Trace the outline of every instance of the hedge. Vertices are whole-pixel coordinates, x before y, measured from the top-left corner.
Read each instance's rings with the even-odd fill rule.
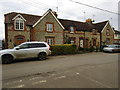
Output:
[[[79,47],[78,50],[81,51],[87,51],[91,52],[96,51],[97,52],[101,49],[97,47],[95,48],[92,47],[88,48],[83,48]]]
[[[60,55],[73,54],[77,53],[77,46],[72,44],[66,44],[62,45],[51,45],[50,48],[51,46],[52,55]]]

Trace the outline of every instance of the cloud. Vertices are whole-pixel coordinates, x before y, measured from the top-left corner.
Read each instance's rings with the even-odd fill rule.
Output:
[[[1,0],[0,3],[0,19],[0,31],[2,31],[2,33],[0,33],[0,38],[4,38],[4,14],[11,12],[18,12],[32,14],[38,15],[42,15],[50,8],[56,11],[57,11],[59,19],[60,18],[74,20],[81,21],[85,21],[84,16],[87,20],[87,18],[93,18],[93,14],[96,22],[98,22],[108,20],[112,21],[112,27],[113,25],[117,30],[118,28],[118,16],[114,14],[109,13],[95,9],[72,2],[69,0]],[[74,0],[76,1],[93,6],[108,10],[116,12],[118,12],[118,0],[86,0]],[[57,8],[58,6],[58,10]],[[85,15],[84,13],[85,11]],[[112,17],[112,20],[111,19]]]

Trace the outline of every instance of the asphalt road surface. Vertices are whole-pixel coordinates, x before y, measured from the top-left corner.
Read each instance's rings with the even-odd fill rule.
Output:
[[[118,88],[118,53],[108,53],[96,52],[92,52],[94,53],[90,53],[71,55],[53,56],[49,56],[47,60],[42,61],[34,60],[27,60],[15,62],[11,64],[6,65],[2,65],[2,87],[5,88]]]

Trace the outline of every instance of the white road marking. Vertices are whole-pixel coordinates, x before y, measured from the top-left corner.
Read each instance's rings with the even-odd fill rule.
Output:
[[[15,83],[19,83],[23,81],[21,80],[17,81],[15,81],[8,83],[5,84],[7,85],[14,84]]]
[[[21,88],[25,86],[24,84],[20,84],[22,85],[18,85],[14,87],[9,87],[12,88]]]
[[[34,85],[42,83],[46,83],[48,81],[44,80],[40,80],[42,81],[34,82],[31,84]]]
[[[55,77],[54,80],[65,78],[67,77],[65,76],[61,76],[59,77]]]
[[[42,77],[34,77],[32,78],[28,79],[30,80],[35,80],[40,78]]]
[[[79,75],[81,73],[76,72],[76,75]]]

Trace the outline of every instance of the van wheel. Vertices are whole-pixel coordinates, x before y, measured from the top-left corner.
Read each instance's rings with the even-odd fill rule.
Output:
[[[2,58],[2,64],[8,64],[12,63],[13,59],[13,56],[9,55],[3,55]]]
[[[41,60],[45,60],[47,56],[46,53],[39,53],[38,55],[38,59]]]

